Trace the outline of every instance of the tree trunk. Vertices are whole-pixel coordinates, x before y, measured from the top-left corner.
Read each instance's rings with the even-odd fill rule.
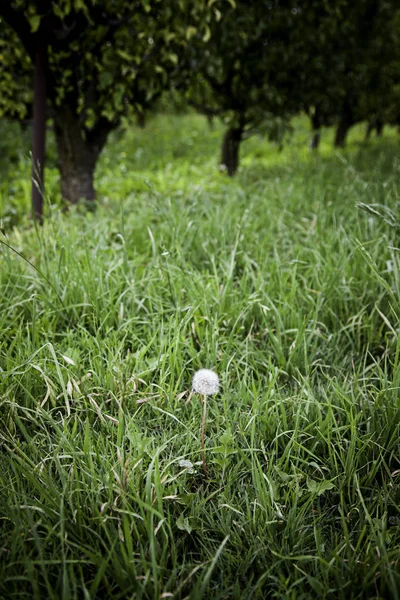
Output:
[[[320,117],[318,110],[316,109],[311,118],[312,127],[313,133],[314,131],[313,136],[310,145],[310,149],[315,150],[319,149],[321,135],[320,130],[321,126]]]
[[[336,131],[335,140],[334,144],[335,148],[344,148],[346,143],[346,139],[349,128],[350,130],[350,125],[343,123],[341,119],[338,126]]]
[[[350,104],[347,98],[344,103],[339,123],[336,131],[335,142],[334,144],[336,148],[344,148],[345,146],[347,134],[349,130],[354,123],[354,118],[353,111]]]
[[[35,62],[34,95],[34,113],[32,137],[32,209],[34,218],[40,222],[43,218],[44,177],[46,123],[46,79],[47,57],[47,48],[38,46],[36,49]]]
[[[108,133],[112,127],[103,122],[97,128],[90,131],[85,130],[78,116],[72,108],[66,106],[58,109],[54,118],[54,127],[57,146],[61,179],[61,193],[63,199],[75,205],[82,199],[91,202],[95,200],[94,175],[97,160],[106,141]]]
[[[374,129],[376,130],[376,135],[377,137],[381,137],[383,133],[384,124],[383,120],[379,117],[374,117],[368,124],[365,139],[366,141],[369,140],[371,134]]]
[[[316,132],[318,133],[314,133],[310,143],[310,149],[314,150],[318,150],[320,144],[320,140],[321,136],[320,132]]]
[[[239,164],[239,150],[243,132],[243,128],[239,127],[231,127],[226,132],[223,139],[221,153],[221,167],[226,169],[229,176],[234,176],[237,171]]]
[[[138,110],[136,112],[136,124],[140,129],[144,129],[146,124],[146,120],[144,111]]]
[[[369,121],[367,127],[365,137],[365,141],[368,141],[370,138],[372,131],[374,127],[374,120],[370,120],[372,121]]]

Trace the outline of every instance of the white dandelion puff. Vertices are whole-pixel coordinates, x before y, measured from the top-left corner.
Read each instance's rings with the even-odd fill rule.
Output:
[[[201,440],[202,462],[204,476],[207,477],[207,469],[205,455],[205,428],[207,404],[207,396],[216,394],[219,390],[219,379],[216,373],[211,370],[205,369],[200,369],[194,374],[192,386],[194,392],[199,394],[201,397],[203,405],[203,409],[201,431]]]
[[[192,387],[194,392],[204,396],[216,394],[219,390],[219,379],[216,373],[211,370],[207,369],[200,369],[194,374]]]

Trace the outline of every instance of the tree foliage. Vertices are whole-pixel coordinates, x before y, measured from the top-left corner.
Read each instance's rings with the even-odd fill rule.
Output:
[[[97,158],[106,141],[108,133],[120,124],[124,117],[147,110],[170,84],[171,77],[192,34],[207,36],[209,5],[205,0],[194,2],[187,0],[141,0],[134,2],[119,0],[81,0],[54,2],[50,0],[14,0],[0,5],[0,15],[9,27],[2,26],[3,43],[7,45],[15,42],[15,35],[19,37],[18,55],[8,58],[7,65],[13,66],[23,79],[30,74],[26,56],[22,54],[21,43],[32,62],[37,47],[45,47],[49,54],[46,77],[59,152],[63,195],[75,203],[81,196],[94,199],[93,174]],[[13,114],[12,99],[5,103],[4,111]],[[11,73],[5,68],[5,78]],[[28,93],[27,104],[31,101]]]
[[[268,0],[238,0],[235,4],[229,7],[223,15],[215,8],[215,18],[211,24],[205,44],[197,39],[189,46],[186,59],[186,86],[188,90],[189,102],[207,114],[222,115],[229,126],[223,143],[221,161],[226,167],[230,175],[235,173],[238,162],[238,150],[241,139],[252,131],[263,127],[263,131],[276,138],[285,129],[279,126],[285,116],[289,115],[292,108],[290,98],[279,84],[280,72],[277,66],[287,43],[287,32],[284,26],[287,15],[287,3],[272,2]]]
[[[59,155],[63,197],[75,202],[81,197],[94,199],[93,175],[97,159],[111,130],[135,116],[141,120],[165,91],[172,89],[193,106],[209,116],[219,116],[228,124],[222,147],[221,161],[232,176],[238,168],[240,141],[257,131],[281,142],[292,116],[301,112],[309,114],[316,134],[323,125],[338,123],[336,145],[344,145],[348,129],[357,121],[375,119],[374,123],[399,122],[400,54],[400,8],[394,0],[230,0],[106,0],[12,0],[0,4],[0,113],[20,118],[29,113],[31,104],[32,61],[38,48],[45,48],[48,53],[46,78]]]
[[[0,117],[7,117],[21,120],[27,117],[31,113],[32,105],[32,94],[33,78],[32,63],[24,48],[20,43],[16,34],[0,18]]]
[[[338,123],[336,145],[344,145],[347,131],[355,122],[387,113],[389,105],[393,116],[393,101],[397,106],[396,77],[400,52],[399,8],[396,3],[383,0],[367,0],[355,3],[350,0],[252,1],[237,0],[235,7],[226,12],[223,18],[215,19],[205,49],[197,43],[192,45],[187,57],[187,75],[185,83],[190,102],[206,114],[220,114],[229,125],[222,152],[222,161],[228,160],[228,171],[233,175],[238,163],[237,152],[241,139],[253,131],[261,131],[276,139],[281,137],[288,119],[294,114],[304,111],[309,114],[316,132],[323,125]]]

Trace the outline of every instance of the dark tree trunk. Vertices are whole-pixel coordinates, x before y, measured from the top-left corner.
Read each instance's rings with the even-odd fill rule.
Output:
[[[334,145],[337,148],[345,148],[346,138],[349,130],[354,123],[354,118],[353,111],[350,104],[348,100],[345,100],[342,111],[339,123],[336,132],[335,140]]]
[[[350,124],[345,124],[341,119],[338,126],[336,131],[335,140],[334,144],[335,148],[343,148],[345,147],[347,134],[350,128]]]
[[[369,140],[371,134],[374,129],[375,129],[377,137],[381,137],[383,133],[384,124],[383,120],[379,117],[374,117],[368,124],[366,132],[365,141]]]
[[[144,111],[137,110],[136,113],[136,124],[139,128],[143,129],[145,128],[146,120]]]
[[[229,176],[234,176],[237,171],[239,164],[239,152],[241,140],[242,140],[243,128],[239,127],[231,127],[226,132],[223,139],[221,153],[221,167],[225,167]]]
[[[318,150],[320,143],[321,136],[320,132],[316,132],[313,136],[310,143],[310,148],[313,150]]]
[[[34,110],[32,141],[32,209],[34,218],[40,222],[43,218],[44,176],[46,125],[46,80],[47,58],[47,48],[38,46],[36,50],[35,61],[34,96]]]
[[[316,109],[311,118],[312,127],[313,133],[314,131],[313,136],[310,144],[310,148],[313,150],[317,150],[319,148],[321,135],[320,130],[321,126],[321,122],[319,113],[317,109]]]
[[[369,140],[374,127],[374,120],[372,120],[368,122],[368,123],[365,135],[365,141],[367,141]]]
[[[79,117],[71,107],[67,106],[59,108],[54,118],[54,128],[57,146],[61,179],[61,192],[63,200],[75,204],[82,200],[91,202],[95,200],[96,196],[94,185],[94,173],[97,161],[106,141],[108,133],[112,128],[111,124],[105,121],[99,122],[95,129],[87,132],[83,127]]]

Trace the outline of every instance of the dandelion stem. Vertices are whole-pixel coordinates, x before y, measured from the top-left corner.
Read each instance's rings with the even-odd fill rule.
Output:
[[[205,450],[204,446],[205,438],[205,424],[206,420],[207,400],[207,396],[203,394],[203,413],[202,417],[201,438],[202,462],[202,466],[204,475],[207,476],[207,470],[205,456]]]

